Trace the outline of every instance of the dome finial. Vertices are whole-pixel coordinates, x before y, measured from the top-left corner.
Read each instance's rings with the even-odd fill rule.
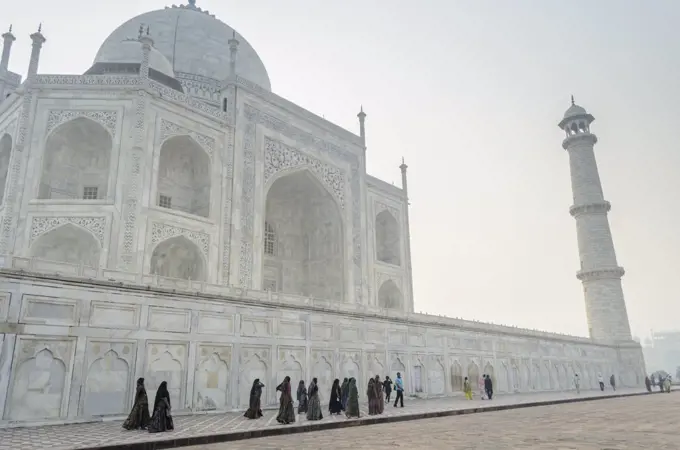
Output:
[[[574,95],[572,93],[571,98],[571,105],[575,105]]]

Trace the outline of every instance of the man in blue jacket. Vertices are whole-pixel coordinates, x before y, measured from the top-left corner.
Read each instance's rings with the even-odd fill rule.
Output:
[[[394,404],[394,407],[397,407],[397,403],[400,401],[401,405],[399,406],[404,407],[403,400],[403,394],[404,390],[403,379],[402,380],[401,375],[398,371],[397,376],[397,377],[394,384],[395,384],[396,396]]]

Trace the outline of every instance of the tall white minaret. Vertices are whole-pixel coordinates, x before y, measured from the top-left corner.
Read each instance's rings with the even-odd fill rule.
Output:
[[[598,138],[589,131],[594,117],[583,108],[575,104],[572,95],[572,103],[558,126],[567,133],[562,145],[569,153],[573,203],[569,213],[576,219],[580,264],[580,269],[576,274],[583,285],[590,338],[597,340],[631,341],[632,337],[621,282],[625,270],[618,265],[607,215],[612,206],[604,198],[593,147]]]

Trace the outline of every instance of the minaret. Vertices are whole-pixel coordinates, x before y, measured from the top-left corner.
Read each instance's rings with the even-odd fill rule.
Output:
[[[9,61],[12,44],[16,39],[12,32],[12,27],[10,24],[9,31],[2,35],[3,43],[2,55],[0,59],[0,103],[6,98],[7,80]]]
[[[152,38],[150,36],[150,28],[147,24],[146,30],[144,29],[144,25],[142,24],[139,29],[139,34],[138,39],[142,46],[143,58],[140,66],[140,70],[139,75],[144,78],[148,78],[149,74],[149,56],[154,43]]]
[[[567,133],[562,145],[569,153],[573,203],[569,212],[576,219],[580,264],[580,269],[577,273],[577,277],[583,284],[590,338],[597,340],[630,341],[632,339],[621,282],[625,270],[618,265],[607,215],[611,207],[610,203],[604,199],[602,187],[594,153],[594,145],[597,141],[597,137],[589,131],[594,118],[585,109],[575,104],[572,95],[572,103],[558,126]]]
[[[365,147],[366,142],[365,141],[365,121],[366,115],[363,110],[363,106],[361,104],[360,111],[357,115],[358,119],[359,119],[360,131],[360,136],[363,142],[363,143]]]
[[[228,40],[228,43],[230,51],[230,75],[234,80],[236,77],[236,63],[238,50],[239,42],[236,38],[236,34],[233,30],[232,38]]]
[[[406,267],[406,273],[408,281],[409,303],[409,312],[413,312],[414,307],[413,286],[410,239],[409,207],[410,204],[408,195],[407,174],[407,170],[408,166],[406,165],[403,156],[402,158],[402,162],[399,167],[401,171],[402,179],[402,188],[404,192],[405,200],[405,226],[406,236],[405,245]]]
[[[12,27],[10,24],[9,31],[2,35],[3,41],[3,46],[2,55],[0,61],[0,73],[8,70],[11,48],[13,43],[16,39],[12,32]]]
[[[41,49],[46,39],[41,32],[41,24],[40,24],[37,32],[30,35],[32,42],[32,48],[28,71],[27,78],[29,78],[37,74]]]

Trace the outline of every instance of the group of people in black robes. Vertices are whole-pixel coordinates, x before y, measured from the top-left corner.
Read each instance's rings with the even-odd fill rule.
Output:
[[[136,394],[132,409],[122,426],[127,430],[147,430],[151,433],[170,431],[174,430],[174,424],[171,412],[171,403],[166,381],[162,382],[157,389],[153,409],[153,414],[149,416],[149,405],[147,393],[144,384],[144,377],[137,380]]]
[[[356,380],[353,376],[342,381],[335,379],[331,388],[329,403],[329,414],[338,416],[344,412],[347,418],[360,418],[360,413]],[[323,416],[319,394],[318,379],[314,377],[308,387],[305,384],[304,380],[300,380],[296,392],[296,397],[298,404],[297,414],[305,414],[307,419],[311,421],[321,420]],[[389,402],[392,389],[392,381],[387,377],[383,382],[378,374],[368,382],[367,394],[369,406],[369,415],[375,415],[384,413],[385,401]],[[286,376],[283,381],[276,389],[280,393],[279,402],[279,409],[276,419],[280,424],[290,424],[296,422],[296,417],[290,377]],[[257,419],[263,416],[261,408],[261,399],[263,384],[257,378],[253,383],[250,393],[249,406],[244,416],[250,419]]]

